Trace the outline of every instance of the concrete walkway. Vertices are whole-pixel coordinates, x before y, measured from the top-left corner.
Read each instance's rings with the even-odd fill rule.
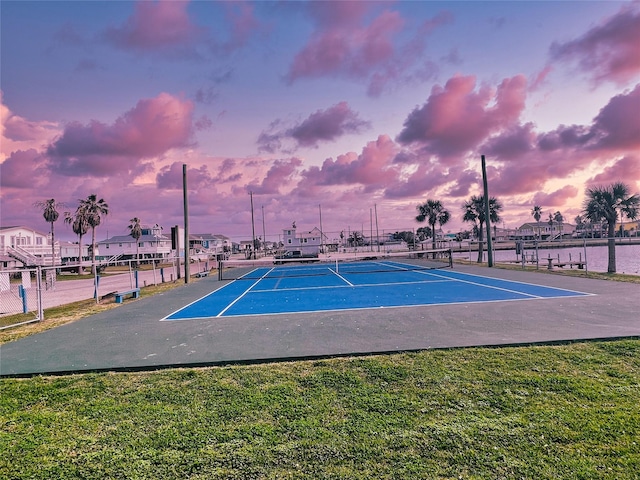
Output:
[[[121,307],[35,335],[0,346],[0,376],[8,376],[95,371],[152,369],[169,367],[211,365],[244,362],[258,362],[457,347],[515,345],[640,336],[640,319],[637,308],[640,285],[547,274],[456,265],[457,271],[555,287],[596,294],[592,296],[502,302],[373,309],[336,312],[272,315],[161,322],[161,318],[218,288],[222,284],[212,277],[151,297],[126,301]]]

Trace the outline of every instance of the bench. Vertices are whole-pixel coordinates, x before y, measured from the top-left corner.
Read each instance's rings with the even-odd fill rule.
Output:
[[[136,288],[129,290],[115,293],[115,302],[118,303],[123,303],[124,297],[128,295],[130,295],[135,299],[139,298],[140,294],[140,290],[139,288]]]

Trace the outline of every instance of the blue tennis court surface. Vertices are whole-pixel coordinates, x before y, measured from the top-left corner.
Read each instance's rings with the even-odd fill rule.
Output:
[[[491,302],[587,296],[592,294],[532,284],[462,273],[447,269],[428,270],[416,269],[411,265],[401,263],[376,261],[373,266],[364,262],[342,269],[334,268],[323,265],[304,265],[292,274],[290,268],[266,267],[256,268],[239,279],[230,282],[202,298],[165,317],[166,321],[238,316],[331,311],[469,303],[474,302]]]

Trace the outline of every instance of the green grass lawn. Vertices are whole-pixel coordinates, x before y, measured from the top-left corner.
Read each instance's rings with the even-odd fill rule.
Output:
[[[217,368],[180,369],[141,373],[110,373],[0,380],[0,478],[21,479],[335,479],[498,478],[637,479],[640,468],[640,339],[551,346],[455,349],[406,354]]]

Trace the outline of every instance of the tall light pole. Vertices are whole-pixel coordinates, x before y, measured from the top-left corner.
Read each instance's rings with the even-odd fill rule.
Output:
[[[265,250],[265,255],[266,253],[266,239],[265,220],[264,211],[264,207],[262,204],[261,208],[262,212],[262,220],[263,240],[263,250]]]
[[[185,283],[189,283],[190,277],[190,269],[189,246],[189,231],[188,208],[187,178],[187,165],[183,163],[183,192],[184,214],[184,231],[185,265]]]
[[[491,236],[490,213],[489,199],[488,184],[486,170],[485,156],[481,155],[482,172],[483,180],[485,216],[486,229],[487,233],[487,242],[488,264],[489,267],[493,267],[492,241]]]
[[[321,242],[321,252],[324,253],[323,242],[323,235],[322,216],[321,206],[319,203],[319,216],[320,224]]]
[[[251,210],[252,232],[252,244],[251,246],[253,259],[256,259],[255,248],[255,231],[254,216],[253,195],[251,191],[250,192]]]

